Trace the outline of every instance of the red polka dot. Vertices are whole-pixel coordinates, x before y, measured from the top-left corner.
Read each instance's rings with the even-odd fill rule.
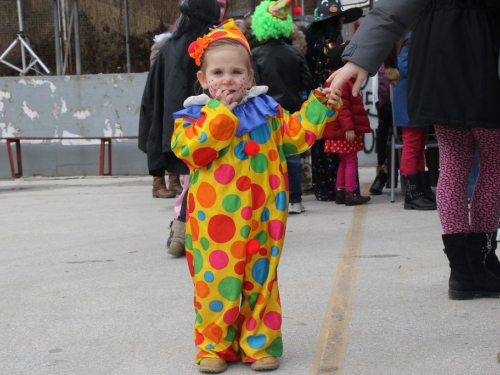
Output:
[[[249,291],[253,290],[254,286],[255,285],[251,282],[247,281],[245,281],[243,285],[243,288],[248,291]]]
[[[241,191],[245,191],[249,190],[251,186],[251,182],[250,178],[246,176],[239,177],[236,183],[237,188]]]
[[[246,262],[244,261],[240,262],[238,262],[234,267],[235,273],[239,275],[243,275],[245,271],[245,268]]]
[[[221,243],[225,243],[229,241],[234,237],[236,230],[236,226],[233,220],[229,217],[225,215],[216,215],[209,219],[208,228],[208,233],[210,237],[214,242]]]
[[[209,164],[211,162],[216,159],[218,153],[215,149],[209,148],[202,148],[195,150],[193,153],[193,160],[196,165],[201,166],[205,166]]]
[[[247,331],[253,331],[256,327],[257,323],[255,319],[256,318],[250,317],[249,318],[246,323],[246,327]]]
[[[254,210],[258,209],[264,205],[265,199],[266,197],[264,189],[259,185],[255,184],[251,184],[252,200],[252,209]]]
[[[259,251],[259,254],[264,257],[265,256],[267,255],[267,250],[265,248],[261,248]]]
[[[194,195],[192,193],[188,193],[188,212],[192,213],[195,209],[195,202]]]
[[[285,190],[285,191],[289,191],[289,183],[288,172],[287,172],[285,173],[284,174]]]
[[[188,251],[186,251],[186,259],[188,264],[188,268],[192,278],[193,276],[194,278],[194,259],[192,253]]]
[[[196,330],[196,335],[195,344],[198,345],[202,344],[204,340],[204,336]]]

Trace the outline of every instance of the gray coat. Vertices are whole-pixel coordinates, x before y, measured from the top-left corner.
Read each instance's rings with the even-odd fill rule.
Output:
[[[500,103],[500,81],[498,74],[500,39],[500,0],[380,0],[375,7],[367,16],[347,47],[342,58],[366,69],[371,75],[375,74],[385,58],[413,20],[418,19],[414,27],[408,62],[408,112],[410,125],[423,124],[439,124],[460,127],[500,128],[500,117],[498,113],[498,103]]]

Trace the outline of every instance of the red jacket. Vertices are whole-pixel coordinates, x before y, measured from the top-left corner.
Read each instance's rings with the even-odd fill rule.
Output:
[[[363,133],[372,133],[368,116],[360,96],[354,97],[352,95],[352,90],[355,79],[353,78],[342,85],[342,105],[338,112],[338,116],[333,123],[327,123],[323,136],[324,139],[341,139],[345,138],[345,131],[353,129],[356,135],[360,135]]]

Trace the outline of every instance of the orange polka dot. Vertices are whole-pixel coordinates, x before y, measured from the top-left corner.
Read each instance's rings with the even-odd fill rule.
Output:
[[[207,283],[203,281],[199,281],[197,282],[196,283],[196,291],[197,295],[201,298],[205,298],[206,297],[210,294],[210,290]]]
[[[232,256],[236,258],[237,259],[241,259],[245,258],[246,254],[246,243],[243,241],[237,241],[231,245],[231,251],[230,249]]]
[[[301,129],[301,125],[297,117],[291,117],[289,121],[287,129],[286,128],[286,133],[291,137],[296,137],[299,133]]]
[[[194,137],[198,137],[198,131],[194,125],[194,124],[190,126],[189,126],[186,128],[185,128],[184,132],[186,136],[189,140],[193,139]]]
[[[202,332],[204,336],[216,343],[219,344],[220,341],[222,337],[222,329],[215,323],[211,323]]]
[[[202,182],[196,193],[196,198],[200,205],[205,208],[209,208],[213,206],[215,204],[216,198],[217,196],[216,191],[213,186],[206,182]]]
[[[190,217],[189,223],[190,223],[192,238],[193,241],[198,241],[199,237],[199,226],[198,222],[194,217]]]
[[[261,305],[262,304],[265,302],[265,296],[264,298],[263,294],[259,293],[259,295],[257,299],[257,304]]]
[[[260,224],[259,225],[259,221],[255,220],[252,220],[252,230],[255,231],[258,229]]]
[[[209,124],[209,129],[211,134],[213,138],[219,141],[226,141],[230,139],[233,135],[235,131],[235,126],[233,120],[227,115],[223,114],[219,114],[212,119]]]
[[[274,150],[270,150],[268,154],[268,157],[270,161],[276,161],[279,156],[279,155],[278,151]]]

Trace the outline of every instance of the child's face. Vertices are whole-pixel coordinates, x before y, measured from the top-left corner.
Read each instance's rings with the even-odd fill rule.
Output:
[[[221,23],[224,18],[226,10],[227,0],[218,0],[217,2],[219,3],[220,7],[220,22],[221,20]]]
[[[226,91],[233,96],[232,102],[240,102],[246,93],[246,90],[252,88],[253,78],[253,71],[250,67],[250,60],[248,52],[242,47],[231,45],[222,45],[212,50],[206,51],[203,60],[202,69],[198,73],[198,79],[202,87],[209,90],[211,97],[215,97],[218,90]]]

